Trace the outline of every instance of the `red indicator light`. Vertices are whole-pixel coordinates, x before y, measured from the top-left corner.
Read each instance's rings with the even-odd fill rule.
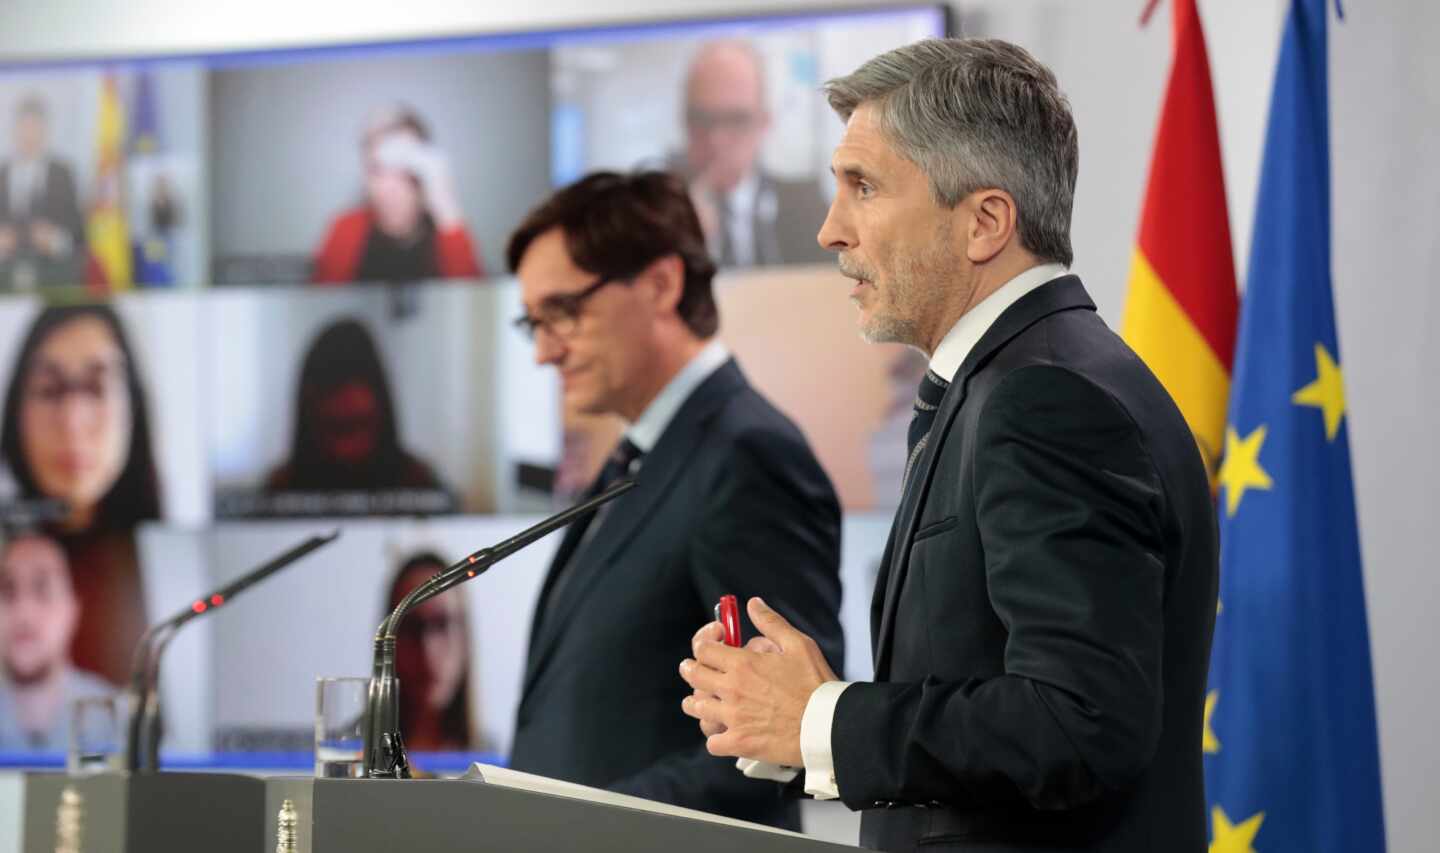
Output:
[[[476,572],[473,570],[471,570],[467,572],[467,576],[471,578],[473,578],[476,576]]]
[[[470,564],[474,564],[476,562],[476,558],[473,554],[468,557],[468,561]]]
[[[210,604],[215,607],[221,606],[225,600],[223,596],[219,594],[215,594],[210,597]]]
[[[192,605],[192,610],[197,614],[205,612],[207,608],[205,601],[201,600],[196,600]]]

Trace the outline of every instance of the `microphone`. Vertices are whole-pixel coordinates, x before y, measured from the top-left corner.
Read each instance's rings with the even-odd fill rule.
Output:
[[[313,536],[225,586],[195,600],[188,606],[167,619],[148,628],[137,643],[131,672],[129,693],[131,702],[124,756],[125,768],[132,772],[154,772],[158,770],[159,722],[158,675],[160,657],[180,627],[192,620],[228,604],[240,593],[317,549],[335,540],[341,534],[338,528],[328,534]]]
[[[496,545],[476,551],[432,576],[402,599],[378,628],[374,641],[374,659],[367,701],[365,737],[364,772],[368,778],[412,778],[399,727],[398,687],[395,675],[395,650],[398,625],[405,615],[416,606],[483,573],[496,563],[557,529],[565,526],[634,488],[636,480],[626,479],[617,482],[601,493],[548,518]]]

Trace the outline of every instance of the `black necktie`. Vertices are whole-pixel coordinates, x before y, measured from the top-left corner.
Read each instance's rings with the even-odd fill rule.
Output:
[[[950,383],[931,370],[927,369],[919,385],[914,405],[914,409],[907,436],[907,460],[905,469],[904,482],[908,483],[910,472],[926,445],[929,433],[934,423],[939,406]]]
[[[633,464],[643,456],[643,451],[627,437],[623,437],[621,441],[609,455],[588,495],[593,496],[603,492],[624,476],[630,473]]]
[[[731,232],[731,210],[728,196],[724,193],[717,193],[715,200],[715,208],[717,217],[719,221],[719,248],[717,262],[720,267],[728,267],[737,265],[736,249],[733,243]]]
[[[593,537],[605,512],[611,505],[607,504],[574,523],[576,530],[574,536],[575,546],[558,572],[548,596],[550,602],[559,601],[562,592],[575,576],[578,561],[585,547]],[[630,474],[644,453],[626,436],[610,454],[593,484],[584,495],[585,499],[599,495],[624,476]]]

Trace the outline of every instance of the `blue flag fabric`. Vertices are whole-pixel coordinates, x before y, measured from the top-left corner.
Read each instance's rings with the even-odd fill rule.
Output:
[[[174,226],[175,206],[174,190],[170,184],[161,150],[157,107],[152,76],[148,70],[142,69],[136,79],[130,142],[130,168],[138,184],[137,190],[142,196],[142,211],[133,223],[132,266],[134,279],[137,284],[151,286],[174,285],[171,232]]]
[[[1330,222],[1326,0],[1293,0],[1285,25],[1269,118],[1220,481],[1221,582],[1204,736],[1213,853],[1384,852],[1385,845],[1372,673],[1348,443],[1348,419],[1332,298]]]

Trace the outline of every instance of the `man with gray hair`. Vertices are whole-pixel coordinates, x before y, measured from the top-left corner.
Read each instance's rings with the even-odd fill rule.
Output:
[[[807,638],[757,598],[747,608],[761,634],[740,649],[723,646],[714,623],[700,629],[680,673],[694,689],[682,709],[699,720],[714,754],[737,756],[745,773],[785,780],[863,811],[861,841],[880,850],[1204,851],[1206,842],[1202,765],[1206,671],[1215,614],[1218,554],[1213,504],[1198,448],[1176,406],[1146,367],[1100,319],[1071,265],[1069,226],[1079,156],[1075,126],[1053,74],[1021,48],[997,40],[927,40],[884,54],[825,87],[847,128],[831,160],[839,190],[818,239],[838,256],[867,340],[908,343],[931,359],[915,404],[905,484],[871,606],[875,682],[842,683]]]

